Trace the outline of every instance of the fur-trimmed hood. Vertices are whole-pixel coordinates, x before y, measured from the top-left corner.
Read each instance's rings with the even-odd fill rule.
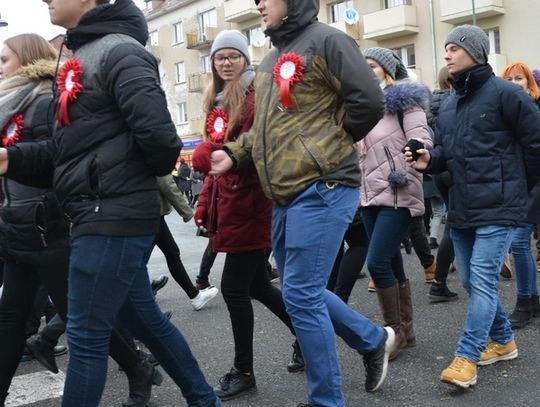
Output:
[[[413,81],[403,81],[391,86],[387,86],[384,90],[386,111],[391,114],[394,114],[399,111],[406,111],[416,107],[420,107],[424,110],[429,109],[431,98],[431,92],[426,86],[419,82]]]
[[[14,76],[18,76],[26,78],[31,81],[37,80],[50,79],[54,79],[57,65],[56,61],[48,60],[44,59],[40,59],[33,63],[22,67],[12,74]]]

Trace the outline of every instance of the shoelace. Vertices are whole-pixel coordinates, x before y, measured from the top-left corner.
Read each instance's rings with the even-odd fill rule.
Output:
[[[452,369],[458,371],[463,369],[466,365],[466,360],[463,358],[456,358],[455,360],[450,367]]]

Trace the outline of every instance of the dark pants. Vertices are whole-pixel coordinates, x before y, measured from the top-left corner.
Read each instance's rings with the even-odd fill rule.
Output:
[[[451,264],[454,260],[454,252],[453,243],[450,237],[449,233],[450,229],[447,222],[445,225],[443,236],[440,242],[437,254],[437,261],[435,279],[438,282],[446,282],[446,281]]]
[[[358,223],[350,226],[345,233],[344,240],[349,247],[346,252],[343,249],[343,243],[340,251],[337,256],[327,288],[332,291],[346,303],[347,303],[359,275],[362,269],[366,259],[369,245],[369,239],[362,223]]]
[[[294,332],[289,316],[286,311],[280,290],[271,284],[266,268],[266,258],[264,249],[240,253],[227,253],[225,261],[221,283],[221,290],[229,312],[232,326],[235,344],[235,354],[234,365],[239,371],[246,372],[253,372],[253,342],[254,316],[251,298],[258,300],[287,325],[293,336]]]
[[[198,295],[199,291],[193,284],[181,260],[180,254],[180,250],[174,239],[166,222],[164,216],[162,216],[160,222],[160,228],[154,244],[163,252],[170,273],[175,280],[185,292],[191,300]]]
[[[432,265],[435,259],[431,253],[430,249],[423,217],[421,216],[411,217],[411,223],[409,229],[409,236],[411,240],[412,245],[422,266],[422,267],[426,268]]]
[[[209,242],[204,252],[201,260],[199,273],[196,278],[196,283],[199,284],[209,283],[209,275],[214,262],[217,255],[217,252],[212,251],[211,246]]]

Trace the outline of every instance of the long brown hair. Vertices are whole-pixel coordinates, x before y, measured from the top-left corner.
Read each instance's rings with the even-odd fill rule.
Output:
[[[212,78],[211,82],[207,87],[203,95],[203,110],[205,114],[205,124],[209,114],[214,110],[216,95],[223,90],[223,100],[222,98],[223,108],[228,116],[228,126],[224,142],[231,141],[231,134],[236,131],[241,127],[244,117],[244,105],[246,98],[246,90],[241,81],[241,75],[236,79],[229,81],[224,81],[218,74],[212,61]],[[203,131],[205,138],[208,138],[205,125]],[[247,67],[247,63],[244,61],[244,67]]]
[[[527,83],[527,89],[530,96],[535,100],[540,99],[540,88],[536,83],[532,74],[532,70],[526,63],[522,62],[516,62],[508,65],[506,67],[501,73],[501,77],[506,77],[516,73],[521,74],[526,77]]]
[[[39,35],[30,33],[13,36],[7,39],[4,43],[12,52],[16,54],[22,66],[25,66],[33,63],[40,59],[56,60],[57,56],[57,52],[48,41]]]

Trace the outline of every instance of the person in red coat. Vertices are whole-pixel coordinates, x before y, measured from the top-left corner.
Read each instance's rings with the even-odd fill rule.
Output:
[[[206,177],[199,198],[194,218],[197,225],[208,234],[213,251],[227,253],[222,275],[221,290],[229,311],[235,343],[235,355],[233,368],[220,379],[219,385],[215,389],[217,395],[223,400],[228,400],[255,390],[256,384],[253,369],[253,341],[254,319],[251,298],[258,300],[283,321],[294,336],[294,329],[285,308],[280,290],[271,284],[266,269],[266,250],[271,247],[270,235],[272,211],[271,201],[263,194],[255,167],[251,164],[238,171],[231,171],[221,175]],[[206,115],[206,136],[209,141],[202,144],[195,150],[192,160],[194,169],[207,174],[210,169],[210,152],[228,141],[232,141],[252,127],[254,112],[254,90],[252,84],[255,74],[249,60],[248,43],[246,37],[237,30],[225,30],[217,36],[211,49],[212,67],[212,80],[205,93],[203,102]],[[304,365],[298,345],[295,340],[293,357],[287,368],[291,372],[303,370]]]

